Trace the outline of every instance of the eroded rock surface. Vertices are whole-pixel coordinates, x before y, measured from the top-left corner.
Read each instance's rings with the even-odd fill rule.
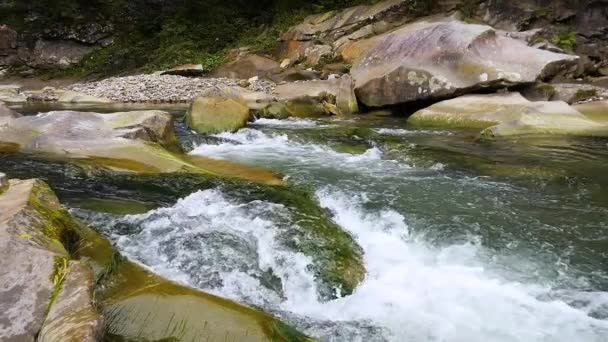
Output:
[[[56,197],[46,184],[38,180],[11,180],[8,189],[0,195],[0,261],[0,341],[35,341],[49,311],[54,312],[56,304],[59,308],[66,305],[66,297],[57,297],[65,278],[68,260],[70,256],[64,245],[72,231],[70,226],[72,222],[67,213],[61,206]],[[72,284],[86,282],[79,273],[74,273],[70,276]],[[78,326],[71,326],[70,333],[79,334],[83,330]],[[98,320],[100,316],[91,308],[89,319]],[[82,294],[90,304],[93,300],[92,292]],[[57,322],[57,329],[63,329],[68,322]],[[64,335],[62,340],[73,341],[69,335]],[[79,319],[84,318],[79,315],[74,315]]]
[[[361,51],[356,58],[351,72],[356,84],[355,91],[359,100],[368,106],[376,107],[453,96],[484,88],[494,88],[533,82],[553,76],[558,72],[567,70],[575,64],[576,57],[532,48],[520,41],[500,35],[490,27],[482,25],[473,25],[450,19],[439,21],[421,21],[404,26],[394,31],[370,39],[357,42],[349,48]]]
[[[139,111],[108,114],[101,114],[88,112],[58,111],[31,116],[26,116],[7,120],[0,130],[0,146],[11,146],[19,152],[47,155],[67,160],[72,160],[106,166],[111,168],[143,172],[174,172],[195,168],[164,148],[179,150],[173,131],[171,117],[167,112],[157,111]]]

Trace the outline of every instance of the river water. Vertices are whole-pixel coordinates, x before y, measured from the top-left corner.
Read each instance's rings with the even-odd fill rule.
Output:
[[[608,141],[593,139],[537,139],[478,144],[470,131],[412,130],[401,119],[372,117],[344,120],[261,120],[236,133],[225,133],[191,145],[191,154],[230,160],[280,171],[290,183],[312,190],[317,201],[341,228],[351,234],[363,250],[367,276],[353,294],[335,299],[323,302],[317,298],[317,287],[308,256],[283,248],[277,238],[285,227],[294,223],[285,207],[262,198],[246,202],[217,187],[193,192],[172,205],[139,214],[115,217],[111,224],[99,224],[125,254],[168,278],[271,312],[324,341],[608,341]],[[116,229],[128,225],[139,229]]]
[[[298,253],[282,250],[274,238],[287,216],[278,205],[267,201],[239,202],[217,188],[195,192],[172,206],[124,219],[142,226],[140,233],[116,237],[119,248],[164,275],[223,296],[277,313],[312,335],[328,341],[604,341],[608,340],[608,213],[606,187],[608,148],[604,141],[541,142],[522,148],[515,141],[508,146],[476,146],[468,133],[404,129],[402,123],[384,120],[314,121],[310,120],[262,120],[236,133],[218,134],[219,142],[195,145],[192,154],[242,162],[282,171],[292,183],[313,188],[319,204],[331,212],[333,220],[354,237],[363,249],[367,277],[352,295],[322,303],[316,298],[314,277],[306,270],[310,260]],[[262,273],[270,268],[282,281],[282,291],[273,291],[264,286]],[[464,165],[457,159],[473,155],[477,159]]]

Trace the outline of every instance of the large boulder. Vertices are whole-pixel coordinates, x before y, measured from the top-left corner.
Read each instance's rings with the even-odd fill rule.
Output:
[[[277,117],[281,118],[289,116],[315,116],[331,114],[346,115],[358,112],[358,104],[354,92],[354,85],[351,77],[347,75],[337,79],[287,83],[276,87],[275,92],[280,99],[279,103],[272,104],[263,111],[264,116],[269,117]]]
[[[352,43],[349,49],[361,52],[349,56],[355,59],[351,72],[356,84],[355,91],[360,102],[368,106],[375,107],[454,96],[481,89],[503,87],[534,82],[540,79],[545,79],[574,67],[577,57],[531,48],[521,41],[500,35],[489,26],[468,24],[456,20],[449,19],[436,21],[421,21],[406,25],[394,31],[365,40]]]
[[[221,66],[214,71],[213,75],[216,77],[221,77],[241,79],[248,79],[255,76],[262,77],[270,71],[281,67],[278,62],[269,58],[252,54],[240,58],[234,61]]]
[[[246,102],[241,95],[239,90],[232,88],[216,89],[214,88],[207,91],[193,101],[186,115],[186,119],[188,126],[199,133],[210,134],[225,132],[233,132],[246,126],[249,118],[249,108]]]
[[[92,304],[94,299],[91,291],[80,292],[76,302],[70,293],[73,285],[90,283],[85,265],[71,267],[69,251],[65,249],[74,234],[72,227],[74,223],[67,212],[62,208],[55,195],[45,183],[37,180],[10,180],[8,189],[0,195],[0,273],[0,341],[32,341],[39,340],[38,333],[52,321],[54,331],[61,331],[61,335],[55,335],[63,341],[95,341],[101,330],[101,318]],[[58,341],[44,338],[40,341]]]
[[[444,128],[473,128],[481,130],[480,137],[488,139],[502,137],[532,135],[565,135],[588,136],[608,136],[608,126],[591,120],[564,102],[560,101],[542,102],[530,102],[518,93],[509,93],[505,94],[479,95],[468,95],[440,102],[413,114],[408,120],[408,124],[420,126],[434,126]]]
[[[86,112],[59,111],[30,116],[25,116],[8,120],[0,129],[0,146],[12,146],[18,152],[48,155],[64,159],[105,166],[114,169],[141,172],[171,172],[193,170],[197,169],[164,148],[179,150],[172,126],[172,119],[169,113],[158,111],[140,111],[105,114]]]

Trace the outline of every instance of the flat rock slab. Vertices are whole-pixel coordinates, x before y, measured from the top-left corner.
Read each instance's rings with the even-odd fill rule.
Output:
[[[57,111],[5,120],[4,125],[0,126],[0,145],[13,146],[18,152],[43,154],[64,159],[95,163],[118,169],[145,172],[175,172],[192,166],[164,149],[180,150],[174,135],[171,115],[161,111],[138,111],[107,114],[67,111]]]
[[[413,114],[408,120],[409,124],[420,126],[430,126],[446,128],[477,128],[482,130],[480,134],[482,138],[492,138],[531,135],[564,135],[587,136],[608,136],[608,126],[591,120],[563,101],[546,101],[530,102],[518,93],[508,93],[506,94],[478,95],[468,95],[440,102]]]

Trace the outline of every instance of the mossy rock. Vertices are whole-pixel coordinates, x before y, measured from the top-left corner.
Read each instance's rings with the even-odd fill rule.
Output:
[[[76,336],[96,335],[99,330],[99,314],[89,305],[87,315],[70,311],[77,306],[69,305],[70,296],[62,296],[65,280],[69,273],[69,261],[76,248],[78,237],[75,229],[76,223],[62,206],[50,188],[44,182],[37,180],[12,180],[8,189],[0,197],[0,237],[0,267],[4,270],[0,276],[0,283],[8,285],[7,291],[10,295],[0,297],[0,306],[7,309],[0,313],[0,320],[10,323],[3,328],[0,338],[10,340],[31,340],[50,341],[38,334],[52,322],[52,331],[61,331],[62,341],[88,341],[90,340],[72,338]],[[85,292],[81,298],[90,305],[93,301],[92,292],[88,297]],[[83,280],[79,275],[71,273],[69,277],[77,283]],[[68,313],[72,319],[68,320],[59,319]],[[73,324],[77,320],[80,324]]]
[[[191,105],[186,115],[186,121],[188,126],[199,133],[206,134],[214,134],[224,132],[233,132],[246,126],[249,119],[249,108],[243,99],[229,90],[225,90],[225,93],[209,94],[196,98]]]
[[[100,307],[106,318],[106,333],[105,340],[112,341],[134,340],[157,341],[161,340],[182,341],[223,341],[227,340],[244,341],[314,341],[308,337],[270,315],[225,299],[183,286],[164,279],[127,260],[114,250],[110,243],[93,230],[82,228],[81,232],[84,242],[80,249],[80,257],[90,263],[96,271],[96,277],[98,285],[97,297],[100,301]]]

